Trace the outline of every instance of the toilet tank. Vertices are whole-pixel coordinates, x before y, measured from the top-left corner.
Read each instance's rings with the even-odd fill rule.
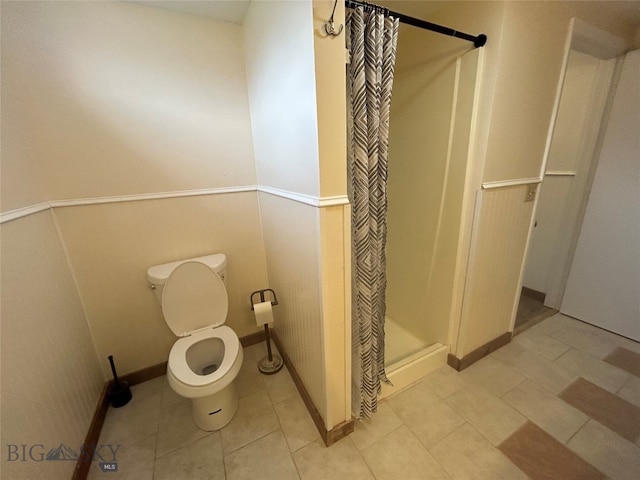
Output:
[[[226,288],[227,285],[226,276],[226,270],[227,262],[225,254],[218,253],[204,256],[186,259],[149,267],[147,271],[147,278],[150,288],[153,289],[157,299],[161,304],[162,298],[162,290],[167,280],[175,268],[181,264],[190,261],[197,261],[207,265],[220,276]]]

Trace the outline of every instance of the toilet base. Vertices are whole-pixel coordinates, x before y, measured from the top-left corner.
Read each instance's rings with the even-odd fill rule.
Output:
[[[215,431],[220,429],[227,425],[232,419],[236,412],[238,407],[238,397],[237,388],[233,382],[214,395],[192,399],[192,414],[195,424],[201,429],[207,431]]]

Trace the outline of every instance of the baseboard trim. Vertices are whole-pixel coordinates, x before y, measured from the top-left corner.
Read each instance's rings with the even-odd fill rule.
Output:
[[[119,377],[122,381],[126,381],[131,386],[139,384],[144,382],[161,376],[166,373],[167,366],[167,362],[163,362],[131,373],[120,376]]]
[[[275,345],[279,352],[306,407],[309,412],[314,423],[326,446],[330,446],[353,432],[355,424],[354,420],[350,419],[337,425],[330,430],[327,429],[321,416],[314,404],[300,377],[283,347],[275,331],[272,331],[272,337]]]
[[[99,439],[109,405],[108,394],[107,396],[108,389],[112,382],[105,382],[101,393],[83,445],[81,446],[79,457],[74,469],[72,480],[85,480],[88,476],[92,461]]]
[[[266,341],[265,340],[265,333],[263,329],[259,331],[239,338],[240,342],[243,347],[246,347]]]
[[[512,338],[512,332],[507,332],[490,341],[466,355],[461,359],[450,353],[447,358],[448,365],[459,371],[461,371],[467,368],[474,363],[488,355],[499,348],[509,343]]]
[[[110,380],[105,382],[101,393],[98,399],[97,405],[76,465],[73,473],[72,480],[86,480],[91,466],[91,461],[94,455],[109,406],[108,390],[114,382]],[[131,386],[162,376],[166,373],[167,366],[167,362],[164,362],[127,374],[120,376],[120,380],[125,381]],[[264,331],[260,331],[239,338],[241,345],[245,347],[264,341]]]

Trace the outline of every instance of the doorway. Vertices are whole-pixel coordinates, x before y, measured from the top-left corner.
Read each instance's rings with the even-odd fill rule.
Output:
[[[565,73],[549,152],[544,171],[522,282],[523,286],[514,328],[514,335],[559,311],[586,207],[611,103],[611,89],[618,62],[617,58],[624,50],[624,41],[574,19],[571,45],[566,55]]]

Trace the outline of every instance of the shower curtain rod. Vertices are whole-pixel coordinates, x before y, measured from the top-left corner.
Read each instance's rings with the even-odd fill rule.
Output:
[[[385,16],[390,16],[398,19],[402,23],[432,31],[442,34],[459,38],[472,42],[476,48],[484,46],[487,41],[487,36],[483,34],[476,36],[454,30],[448,27],[443,26],[412,17],[396,12],[391,11],[384,7],[368,3],[355,0],[345,0],[345,8],[351,8],[362,7],[366,10],[374,10],[385,14]]]

